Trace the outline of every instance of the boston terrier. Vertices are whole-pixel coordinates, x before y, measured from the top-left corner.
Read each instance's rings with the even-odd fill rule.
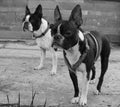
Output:
[[[53,37],[51,35],[51,30],[48,22],[43,18],[42,8],[43,7],[39,4],[36,9],[34,13],[31,13],[29,8],[27,7],[29,6],[26,6],[25,15],[23,19],[23,29],[24,31],[28,31],[32,33],[34,38],[36,39],[36,42],[38,46],[40,49],[41,53],[41,57],[39,66],[35,67],[35,70],[39,70],[43,68],[44,61],[46,53],[46,50],[50,50],[52,54],[52,68],[51,75],[52,75],[56,74],[57,68],[57,55],[55,51],[57,50],[55,49],[52,47],[51,48],[53,41]]]
[[[55,47],[63,49],[63,53],[66,64],[67,64],[71,80],[72,80],[74,88],[74,96],[72,100],[70,101],[73,103],[78,103],[83,106],[87,104],[87,98],[89,82],[90,80],[95,78],[95,67],[94,65],[99,56],[101,57],[101,72],[99,80],[97,86],[97,93],[98,95],[101,91],[101,87],[103,82],[104,76],[108,67],[109,58],[110,52],[110,44],[108,40],[105,36],[101,34],[96,31],[90,31],[84,32],[81,28],[81,26],[83,22],[82,18],[82,14],[80,5],[76,5],[73,9],[69,18],[69,20],[62,20],[62,15],[61,15],[59,7],[57,5],[54,11],[54,24],[51,25],[51,33],[54,38],[53,43],[53,47]],[[82,74],[82,86],[81,95],[79,95],[78,81],[77,78],[77,71],[80,71]],[[90,75],[91,73],[92,75],[92,76]]]

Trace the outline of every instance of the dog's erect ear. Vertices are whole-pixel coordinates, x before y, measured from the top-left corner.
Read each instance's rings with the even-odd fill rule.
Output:
[[[30,14],[30,11],[27,5],[26,6],[25,14],[27,15]]]
[[[63,19],[62,18],[60,11],[59,6],[57,5],[54,11],[54,21],[55,23]]]
[[[39,4],[34,13],[35,14],[42,17],[42,8],[41,4]]]
[[[69,21],[74,21],[78,28],[79,27],[83,24],[81,23],[83,23],[82,16],[81,6],[79,4],[75,6],[72,11],[70,16]]]

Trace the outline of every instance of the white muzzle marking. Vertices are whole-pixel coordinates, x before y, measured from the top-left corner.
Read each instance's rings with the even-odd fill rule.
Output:
[[[29,22],[30,16],[31,15],[27,15],[24,22],[22,26],[24,26],[25,21],[26,22],[30,23],[28,24],[28,28],[27,31],[28,29],[31,33],[33,30],[32,24]]]

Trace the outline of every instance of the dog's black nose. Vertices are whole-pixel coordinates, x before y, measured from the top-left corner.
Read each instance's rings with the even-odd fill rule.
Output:
[[[55,35],[54,38],[56,40],[60,40],[61,39],[61,35]]]
[[[29,22],[25,22],[24,25],[23,30],[27,30],[28,28]]]

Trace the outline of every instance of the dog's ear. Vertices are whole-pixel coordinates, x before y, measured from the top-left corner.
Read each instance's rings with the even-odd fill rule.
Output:
[[[34,13],[35,14],[41,17],[42,17],[42,8],[41,4],[39,4]]]
[[[54,21],[55,23],[63,19],[62,18],[60,11],[59,6],[57,5],[54,11]]]
[[[78,26],[76,27],[80,27],[83,23],[82,16],[81,6],[79,4],[75,6],[72,11],[70,16],[69,21],[71,21],[76,22],[74,23]]]
[[[26,4],[26,8],[25,13],[26,15],[30,14],[30,10]]]

